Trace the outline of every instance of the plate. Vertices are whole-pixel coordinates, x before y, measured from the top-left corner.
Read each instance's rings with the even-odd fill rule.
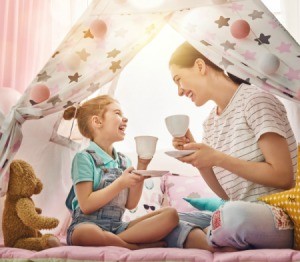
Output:
[[[160,177],[168,173],[169,173],[169,171],[161,170],[133,170],[132,173],[138,174],[142,176],[143,176]]]
[[[171,151],[166,151],[165,154],[167,154],[167,155],[175,158],[179,158],[182,157],[187,156],[197,151],[195,150],[175,150]]]

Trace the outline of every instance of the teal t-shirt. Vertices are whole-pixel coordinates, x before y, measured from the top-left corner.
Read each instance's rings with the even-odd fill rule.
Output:
[[[95,163],[91,155],[84,150],[77,153],[74,158],[72,164],[71,174],[74,187],[77,183],[90,181],[93,182],[93,190],[97,189],[101,181],[102,171],[100,167],[96,167]],[[119,157],[115,149],[113,149],[113,153],[114,159],[104,151],[95,143],[91,141],[90,144],[86,150],[93,150],[98,155],[99,155],[103,162],[103,166],[101,167],[108,168],[120,168],[120,162]],[[72,202],[72,209],[74,210],[79,207],[79,205],[75,189],[75,197]],[[126,157],[127,167],[131,166],[131,162],[129,158]]]

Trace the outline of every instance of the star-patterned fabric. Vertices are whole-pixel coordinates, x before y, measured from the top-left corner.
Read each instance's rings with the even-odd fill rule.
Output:
[[[283,209],[289,216],[292,220],[294,224],[294,248],[300,251],[300,165],[299,167],[300,159],[300,144],[298,147],[298,166],[296,180],[296,186],[292,189],[278,193],[273,194],[264,196],[259,198],[259,200],[266,202],[266,203]]]
[[[92,2],[84,14],[73,27],[49,60],[26,90],[14,109],[2,124],[0,131],[0,196],[6,194],[9,175],[8,168],[22,141],[22,134],[21,125],[25,120],[36,119],[64,110],[69,106],[77,104],[117,78],[120,73],[128,63],[146,44],[150,42],[165,24],[167,15],[171,12],[153,12],[145,15],[131,10],[125,2],[119,1],[97,1]],[[51,95],[47,101],[37,104],[30,99],[30,90],[36,85],[41,83],[48,87]],[[88,26],[96,19],[100,19],[105,22],[108,30],[103,38],[94,37]],[[75,145],[70,140],[70,148]],[[114,10],[120,10],[114,14]]]
[[[162,1],[161,5],[145,8],[136,7],[132,2],[125,0],[94,0],[73,27],[29,86],[19,101],[13,108],[0,127],[0,196],[5,195],[7,188],[9,175],[8,168],[22,141],[22,122],[31,119],[38,119],[48,115],[62,111],[67,107],[78,103],[116,79],[124,68],[136,54],[158,34],[165,24],[169,24],[199,50],[216,64],[227,71],[263,89],[296,102],[300,101],[300,49],[298,44],[283,27],[269,10],[258,0],[168,0]],[[230,32],[231,25],[238,19],[244,19],[250,26],[250,32],[248,36],[242,39],[235,39]],[[272,74],[267,74],[258,66],[265,55],[270,53],[275,55],[280,62],[278,70]],[[50,97],[45,101],[37,104],[30,99],[30,91],[38,84],[44,84],[50,89]],[[100,38],[90,27],[91,23],[99,18],[106,25],[105,32]]]
[[[218,5],[207,4],[197,8],[189,9],[179,12],[175,12],[169,22],[173,28],[182,34],[189,42],[217,65],[226,71],[279,96],[295,101],[299,103],[300,97],[300,65],[299,54],[300,50],[299,45],[291,36],[268,9],[258,0],[246,0],[242,1],[212,1],[220,4]],[[232,25],[239,20],[244,20],[250,25],[250,32],[247,37],[240,39],[236,39],[231,32]],[[280,64],[276,72],[270,74],[266,74],[261,66],[270,53],[276,56]]]

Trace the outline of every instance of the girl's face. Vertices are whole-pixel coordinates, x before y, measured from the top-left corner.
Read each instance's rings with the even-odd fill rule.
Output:
[[[100,132],[108,139],[112,142],[115,142],[124,140],[125,135],[125,131],[127,126],[128,119],[124,117],[121,109],[119,103],[115,102],[110,104],[106,107],[106,111],[102,119],[101,120],[101,125]]]
[[[170,69],[173,80],[177,86],[178,90],[178,96],[185,96],[191,99],[191,101],[195,103],[196,106],[200,106],[206,103],[209,99],[207,90],[207,86],[205,74],[205,64],[201,63],[195,63],[192,68],[182,68],[176,65],[170,65]]]

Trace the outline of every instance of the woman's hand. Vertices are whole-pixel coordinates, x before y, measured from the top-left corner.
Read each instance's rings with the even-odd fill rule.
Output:
[[[152,159],[153,158],[149,159],[143,159],[139,157],[138,158],[137,169],[140,170],[146,170],[148,166]]]
[[[200,173],[203,168],[212,168],[213,166],[217,166],[229,171],[234,174],[245,179],[257,184],[270,187],[287,190],[294,186],[293,173],[293,165],[287,141],[283,136],[270,132],[262,135],[258,142],[259,147],[266,161],[259,162],[240,159],[226,154],[201,143],[198,144],[194,143],[186,144],[183,149],[193,149],[197,152],[185,157],[179,158],[177,159],[183,162],[188,163],[199,169]]]
[[[196,152],[190,155],[183,157],[177,159],[180,160],[180,161],[191,164],[199,170],[203,169],[212,168],[212,167],[217,165],[218,162],[221,157],[222,153],[202,143],[188,143],[190,144],[185,144],[182,149],[191,150],[196,150]]]
[[[122,188],[128,188],[133,187],[140,183],[144,181],[144,177],[140,175],[132,173],[130,172],[135,169],[132,167],[128,167],[130,168],[127,168],[117,180],[118,180]]]
[[[186,136],[180,137],[174,137],[172,141],[172,143],[175,149],[182,150],[185,144],[190,143],[195,143],[195,141],[192,134],[190,130],[188,129],[186,134],[184,135]]]

